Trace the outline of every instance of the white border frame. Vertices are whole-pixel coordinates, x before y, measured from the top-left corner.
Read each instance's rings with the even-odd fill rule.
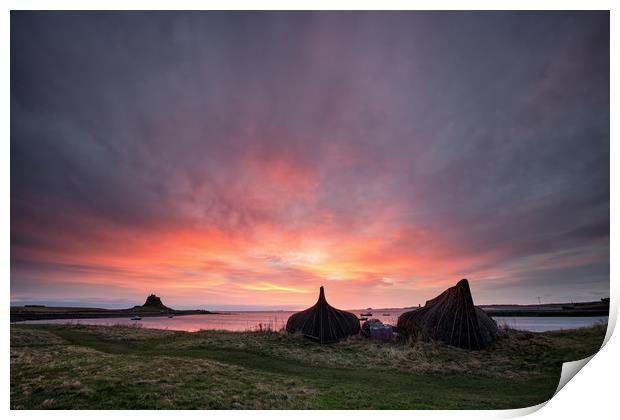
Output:
[[[261,10],[370,10],[374,9],[393,10],[440,10],[444,9],[465,10],[542,10],[611,10],[611,125],[610,129],[611,143],[611,214],[618,214],[618,191],[619,169],[614,165],[619,163],[616,125],[618,89],[618,16],[612,1],[591,0],[586,2],[573,0],[559,1],[469,1],[406,2],[401,0],[365,1],[329,1],[323,0],[288,2],[277,0],[239,0],[226,2],[187,0],[166,1],[98,0],[83,2],[71,0],[44,1],[40,0],[4,1],[5,11],[0,20],[2,27],[1,47],[2,51],[2,115],[4,139],[2,143],[0,188],[3,199],[1,231],[2,263],[4,278],[2,285],[5,305],[2,327],[3,345],[1,349],[4,362],[2,366],[3,379],[1,396],[3,408],[8,411],[10,396],[9,382],[10,374],[9,360],[10,250],[10,83],[9,75],[10,39],[10,10],[61,10],[65,9],[92,10],[116,9],[121,10],[230,10],[234,9]],[[546,404],[517,410],[491,411],[346,411],[323,411],[319,414],[332,418],[343,415],[355,416],[357,420],[375,420],[377,416],[388,416],[403,419],[412,417],[447,419],[457,415],[462,419],[510,418],[533,413],[532,418],[549,418],[560,417],[564,419],[609,418],[608,414],[616,411],[616,387],[620,371],[617,356],[620,352],[620,341],[611,335],[617,321],[619,293],[617,280],[610,283],[611,309],[606,344],[578,374],[578,379],[571,381]],[[219,419],[233,419],[252,416],[255,420],[268,418],[287,419],[292,415],[304,420],[318,414],[311,411],[297,411],[293,413],[284,411],[208,411],[182,411],[184,417],[203,420],[205,415]],[[78,411],[10,411],[9,416],[19,419],[43,416],[52,419],[81,420],[85,413]],[[106,419],[110,416],[133,417],[141,414],[130,411],[91,411],[87,414],[95,420]],[[618,221],[612,217],[610,255],[618,255]],[[617,279],[619,275],[618,263],[612,258],[610,262],[610,279]],[[154,411],[147,414],[157,419],[163,419],[175,414],[168,411]]]

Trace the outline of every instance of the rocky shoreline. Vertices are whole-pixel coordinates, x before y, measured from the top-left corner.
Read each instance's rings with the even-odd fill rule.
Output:
[[[87,308],[73,307],[49,307],[41,305],[11,306],[10,321],[14,322],[38,320],[69,319],[108,318],[131,317],[135,316],[146,317],[197,315],[217,314],[217,312],[213,312],[206,310],[176,310],[166,306],[162,302],[160,298],[153,294],[148,296],[144,305],[137,305],[132,308],[124,309]]]

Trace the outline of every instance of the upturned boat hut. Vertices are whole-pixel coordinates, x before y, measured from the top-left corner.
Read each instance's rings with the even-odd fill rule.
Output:
[[[426,302],[425,306],[402,314],[398,319],[397,328],[400,334],[424,341],[435,340],[454,346],[472,350],[482,349],[494,341],[498,335],[498,329],[496,324],[482,309],[475,307],[467,279],[463,279],[454,286],[446,290],[438,296]]]
[[[337,309],[328,304],[326,300],[323,286],[321,286],[318,300],[315,305],[303,311],[294,314],[287,320],[286,330],[291,333],[299,331],[306,337],[317,341],[324,344],[340,341],[348,336],[358,334],[360,330],[360,325],[357,316],[353,313]]]

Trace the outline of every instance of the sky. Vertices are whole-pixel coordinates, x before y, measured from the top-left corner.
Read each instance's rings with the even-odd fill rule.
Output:
[[[142,304],[149,292],[161,296],[165,305],[181,308],[234,309],[298,309],[315,303],[321,284],[331,305],[342,308],[418,306],[463,278],[469,279],[476,304],[587,301],[609,296],[609,124],[609,12],[185,12],[11,12],[11,300],[13,304],[33,303],[125,307]]]

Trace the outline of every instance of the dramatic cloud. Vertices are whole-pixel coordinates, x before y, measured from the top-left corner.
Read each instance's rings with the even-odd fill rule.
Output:
[[[420,303],[464,276],[470,279],[478,303],[521,302],[597,299],[609,293],[609,14],[605,12],[468,13],[406,12],[365,13],[93,12],[13,12],[11,19],[11,291],[13,301],[77,301],[122,304],[155,291],[175,306],[231,305],[302,306],[312,302],[320,285],[328,287],[331,302],[341,307],[406,306]]]

